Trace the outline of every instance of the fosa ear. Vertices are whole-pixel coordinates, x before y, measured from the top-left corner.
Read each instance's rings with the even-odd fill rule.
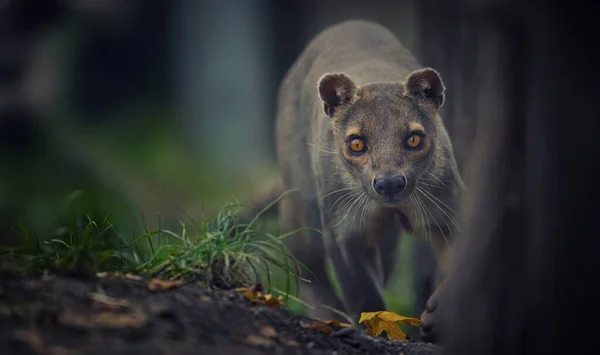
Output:
[[[353,99],[356,93],[357,89],[356,85],[350,77],[342,73],[326,73],[318,80],[318,90],[320,97],[323,102],[323,108],[325,113],[332,119],[336,113],[341,107],[350,103]]]
[[[443,105],[445,98],[444,92],[445,88],[440,75],[437,71],[431,68],[424,68],[416,70],[409,74],[405,82],[404,94],[426,104],[433,106],[436,111]]]

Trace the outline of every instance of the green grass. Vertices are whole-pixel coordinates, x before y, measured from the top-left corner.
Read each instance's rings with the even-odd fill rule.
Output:
[[[138,264],[139,254],[128,249],[131,245],[116,232],[110,223],[110,214],[97,222],[87,215],[71,219],[56,228],[55,233],[48,241],[38,236],[34,228],[21,221],[16,222],[17,233],[24,240],[24,244],[14,247],[2,246],[0,250],[0,256],[3,265],[14,266],[28,272],[40,271],[46,269],[89,272],[101,271],[126,271],[133,270]]]
[[[49,236],[39,236],[34,227],[22,221],[18,221],[13,225],[14,231],[23,243],[15,246],[0,246],[0,261],[3,266],[11,266],[27,272],[34,272],[46,269],[65,272],[72,271],[90,273],[109,271],[122,272],[131,272],[147,276],[168,279],[182,279],[198,282],[208,287],[227,287],[260,282],[269,287],[273,273],[278,275],[278,279],[285,280],[285,289],[290,291],[293,281],[297,282],[293,266],[296,261],[282,244],[285,238],[292,236],[295,232],[277,236],[260,231],[259,218],[263,211],[247,224],[238,223],[237,216],[240,206],[232,202],[226,205],[214,216],[202,221],[180,222],[180,229],[176,231],[162,228],[151,231],[145,230],[136,237],[122,235],[111,223],[111,215],[102,216],[83,212],[75,208],[66,210],[53,234]],[[77,195],[68,199],[77,199]]]
[[[293,235],[296,231],[277,236],[264,232],[259,232],[255,228],[259,215],[247,224],[237,224],[236,219],[237,206],[229,203],[214,217],[195,225],[198,232],[191,234],[183,223],[179,234],[163,230],[164,235],[180,242],[173,244],[169,243],[156,249],[151,246],[153,257],[141,266],[151,274],[170,279],[191,278],[202,282],[207,286],[217,285],[229,287],[246,283],[265,283],[269,287],[272,283],[272,276],[275,272],[287,282],[287,291],[291,286],[291,281],[297,280],[294,269],[296,261],[283,244],[284,239]]]

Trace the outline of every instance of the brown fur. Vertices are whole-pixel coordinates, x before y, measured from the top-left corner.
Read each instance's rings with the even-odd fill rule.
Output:
[[[445,271],[445,256],[451,237],[458,233],[455,211],[464,188],[455,163],[450,140],[437,111],[444,103],[445,88],[439,75],[434,69],[420,67],[407,49],[386,29],[379,25],[364,21],[347,21],[324,30],[306,48],[286,75],[280,88],[276,129],[277,154],[282,174],[283,190],[296,188],[300,191],[285,198],[279,205],[282,229],[286,231],[308,226],[322,230],[323,234],[308,231],[289,239],[289,246],[299,260],[309,267],[315,275],[304,275],[313,282],[301,285],[300,296],[313,305],[325,304],[343,310],[356,320],[360,312],[385,310],[382,292],[392,270],[396,253],[396,244],[402,228],[429,241],[441,266]],[[375,191],[373,179],[400,175],[406,176],[406,188],[393,197],[383,197]],[[325,274],[325,261],[330,258],[344,297],[341,303]],[[369,149],[362,155],[353,154],[346,148],[351,135],[360,135]],[[414,129],[423,133],[422,149],[408,150],[404,142]],[[339,317],[324,309],[319,309],[310,315],[324,318]]]

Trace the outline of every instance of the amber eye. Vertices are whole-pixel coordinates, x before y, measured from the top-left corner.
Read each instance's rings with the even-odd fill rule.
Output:
[[[348,145],[350,152],[356,154],[361,154],[365,152],[366,150],[366,145],[363,139],[362,139],[358,137],[354,137],[349,140]]]
[[[411,133],[413,134],[410,134],[406,141],[406,144],[408,148],[413,149],[417,149],[421,148],[423,142],[423,138],[421,134],[415,133]]]

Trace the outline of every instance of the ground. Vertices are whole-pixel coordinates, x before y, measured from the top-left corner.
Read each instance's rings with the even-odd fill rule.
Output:
[[[312,319],[291,314],[287,310],[253,303],[235,290],[208,290],[192,283],[166,290],[150,290],[148,281],[143,279],[111,276],[103,277],[80,275],[45,274],[26,277],[4,272],[0,276],[0,347],[5,355],[27,354],[46,355],[63,355],[188,354],[311,354],[435,354],[440,349],[432,344],[407,341],[394,341],[381,337],[371,337],[359,330],[335,327],[330,333],[311,327]]]

